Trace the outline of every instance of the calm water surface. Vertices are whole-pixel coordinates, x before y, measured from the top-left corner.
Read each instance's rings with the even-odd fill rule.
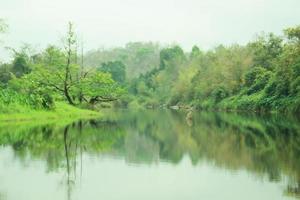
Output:
[[[249,116],[234,114],[200,112],[193,115],[193,120],[185,120],[186,113],[163,110],[157,111],[107,110],[104,118],[100,119],[76,121],[67,125],[62,122],[39,125],[31,123],[15,125],[11,124],[0,124],[0,200],[93,200],[97,199],[114,200],[197,200],[201,199],[216,200],[267,200],[300,199],[300,125],[299,120],[276,116]]]

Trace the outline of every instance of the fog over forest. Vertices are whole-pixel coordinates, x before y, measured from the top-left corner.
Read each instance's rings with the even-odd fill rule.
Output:
[[[266,32],[272,32],[279,35],[284,28],[297,25],[300,20],[300,0],[229,0],[225,1],[213,0],[208,1],[204,0],[120,0],[87,0],[83,1],[75,0],[8,0],[2,0],[0,4],[0,17],[5,19],[10,26],[9,34],[1,36],[5,41],[4,45],[17,48],[23,43],[27,43],[38,49],[43,49],[49,44],[60,44],[60,38],[65,34],[65,27],[68,21],[74,22],[80,38],[84,38],[85,50],[123,46],[128,42],[145,41],[151,41],[166,44],[179,44],[186,51],[191,50],[193,45],[197,45],[202,49],[210,49],[222,43],[226,45],[234,43],[244,44],[253,39],[257,33]],[[10,60],[12,54],[0,47],[0,60]]]

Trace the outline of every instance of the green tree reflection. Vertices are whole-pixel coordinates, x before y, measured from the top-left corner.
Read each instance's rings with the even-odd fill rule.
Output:
[[[258,176],[268,177],[269,181],[279,181],[287,176],[289,180],[284,193],[290,195],[299,197],[300,179],[300,125],[299,120],[292,118],[283,118],[279,116],[264,116],[221,113],[208,113],[204,112],[193,115],[192,121],[186,121],[186,112],[160,111],[123,111],[106,113],[107,118],[99,120],[79,121],[64,125],[60,124],[9,126],[2,126],[0,132],[0,144],[12,147],[16,156],[25,164],[32,159],[46,160],[48,172],[66,170],[66,180],[68,191],[68,197],[71,198],[72,188],[82,173],[82,156],[103,154],[122,157],[128,162],[140,164],[154,164],[162,161],[166,161],[175,164],[179,163],[185,155],[189,155],[192,164],[196,166],[202,162],[207,162],[218,167],[230,170],[237,170],[244,169]]]

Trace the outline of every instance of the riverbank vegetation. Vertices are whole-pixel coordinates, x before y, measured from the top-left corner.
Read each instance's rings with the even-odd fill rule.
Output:
[[[300,112],[299,84],[300,60],[300,26],[283,30],[283,35],[279,36],[272,33],[258,35],[256,39],[244,45],[235,44],[230,46],[220,45],[206,52],[195,45],[190,52],[185,52],[180,46],[176,45],[165,47],[158,46],[154,43],[129,43],[123,48],[118,48],[107,50],[102,49],[89,52],[85,55],[86,62],[95,67],[107,62],[116,62],[123,63],[126,67],[126,78],[129,94],[122,98],[126,105],[133,107],[139,106],[152,108],[157,107],[168,107],[173,106],[194,107],[200,109],[237,110],[264,111],[277,111]],[[136,73],[132,73],[133,69],[137,69]],[[148,67],[144,64],[148,62]]]
[[[296,112],[300,112],[300,26],[286,29],[283,37],[270,34],[260,36],[255,40],[245,45],[220,46],[208,51],[202,51],[195,45],[190,53],[185,53],[178,45],[160,50],[160,63],[158,67],[147,72],[135,79],[131,80],[130,89],[131,93],[136,97],[135,103],[153,107],[161,105],[188,105],[203,109],[221,109],[262,111],[271,110]]]
[[[26,106],[18,105],[16,107],[10,106],[4,110],[10,109],[10,111],[6,113],[0,113],[0,122],[7,124],[14,123],[12,124],[21,123],[27,123],[31,121],[38,121],[41,123],[45,123],[45,122],[49,123],[51,121],[55,122],[59,122],[63,121],[67,122],[79,119],[85,119],[98,118],[102,116],[102,114],[98,112],[87,109],[83,109],[72,106],[64,102],[55,102],[55,108],[51,109],[52,110],[31,108]]]
[[[62,47],[55,46],[51,45],[42,51],[34,54],[34,50],[27,45],[18,50],[9,48],[13,55],[13,59],[11,63],[7,63],[1,64],[0,71],[0,119],[9,120],[14,118],[19,119],[43,118],[64,117],[88,115],[95,115],[95,112],[79,109],[80,108],[92,108],[99,102],[108,102],[116,100],[119,95],[123,93],[123,89],[121,85],[114,81],[110,73],[91,68],[84,68],[77,52],[77,41],[72,24],[70,22],[67,34],[62,43]],[[2,32],[5,30],[2,24]]]
[[[285,29],[282,36],[278,36],[272,33],[259,35],[256,39],[244,45],[235,44],[228,46],[220,45],[210,50],[204,51],[195,45],[190,52],[185,52],[179,45],[163,46],[151,42],[145,43],[139,42],[129,43],[124,47],[109,49],[102,49],[90,51],[84,54],[81,48],[81,54],[78,53],[80,46],[70,22],[68,32],[60,47],[51,45],[39,53],[34,53],[30,47],[26,46],[19,50],[11,49],[13,57],[12,63],[3,63],[0,67],[0,109],[2,113],[9,112],[18,112],[19,108],[23,106],[35,109],[55,110],[55,102],[65,102],[73,106],[89,108],[94,108],[98,105],[109,107],[113,106],[130,107],[146,107],[150,108],[175,106],[179,107],[191,107],[201,109],[264,111],[282,111],[300,113],[300,26]],[[3,24],[0,31],[4,31],[8,27]]]

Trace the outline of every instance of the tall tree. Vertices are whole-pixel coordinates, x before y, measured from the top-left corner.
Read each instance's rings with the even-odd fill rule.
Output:
[[[201,53],[201,52],[198,46],[195,45],[192,47],[192,51],[190,55],[190,58],[193,59],[200,55]]]
[[[22,87],[27,87],[27,91],[40,91],[43,87],[43,93],[49,93],[50,90],[54,91],[54,94],[60,94],[66,99],[69,104],[74,105],[85,101],[92,104],[105,101],[106,102],[116,100],[123,91],[115,82],[112,78],[110,74],[97,71],[96,69],[90,68],[81,68],[77,63],[75,53],[76,55],[76,37],[73,29],[73,25],[69,23],[67,36],[65,37],[64,50],[54,46],[49,46],[45,51],[40,54],[35,56],[36,63],[32,67],[32,72],[15,81],[23,82],[23,84],[16,84]]]
[[[63,85],[63,91],[66,98],[68,102],[72,105],[74,105],[74,101],[70,94],[70,90],[72,83],[73,80],[72,79],[71,68],[72,56],[74,53],[74,46],[76,43],[76,37],[73,28],[73,24],[70,22],[69,21],[68,31],[66,39],[65,49],[66,53],[66,61],[64,78]],[[76,51],[75,52],[76,54]]]

